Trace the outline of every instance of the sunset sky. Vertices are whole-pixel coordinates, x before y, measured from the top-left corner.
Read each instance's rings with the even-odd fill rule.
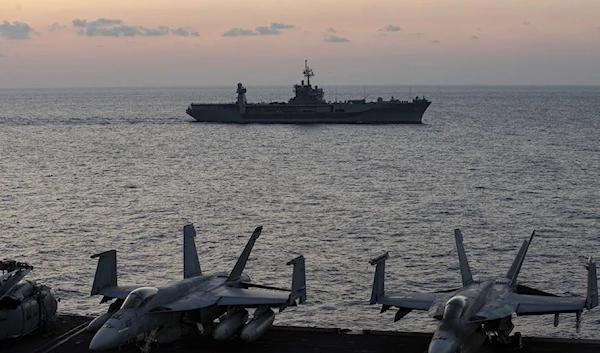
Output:
[[[321,85],[368,84],[411,85],[448,84],[600,85],[600,0],[253,0],[0,0],[0,88],[35,87],[189,86],[234,85],[239,81],[249,85],[291,85],[301,79],[304,60],[308,59],[316,74],[314,82]]]

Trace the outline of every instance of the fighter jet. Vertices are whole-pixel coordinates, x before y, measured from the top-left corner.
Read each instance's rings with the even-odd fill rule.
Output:
[[[516,332],[514,336],[509,336],[514,327],[511,320],[512,314],[520,315],[534,315],[555,314],[554,325],[558,325],[560,313],[576,313],[576,329],[579,331],[582,309],[592,309],[598,305],[598,292],[596,272],[596,264],[590,257],[586,265],[588,272],[587,297],[560,297],[553,294],[518,284],[517,279],[529,246],[535,234],[535,230],[528,241],[524,241],[516,257],[505,278],[494,280],[475,281],[472,276],[463,245],[461,230],[455,229],[455,236],[463,287],[456,289],[431,293],[417,293],[399,297],[386,295],[384,288],[385,260],[389,257],[387,252],[371,260],[371,265],[376,265],[375,273],[370,304],[382,304],[381,313],[393,307],[399,308],[393,321],[399,320],[413,310],[427,310],[430,317],[437,319],[440,323],[429,344],[428,353],[474,352],[489,338],[492,343],[521,347],[521,334]]]
[[[30,280],[24,280],[24,278],[34,267],[24,262],[19,262],[12,260],[0,261],[0,270],[3,274],[0,277],[0,339],[15,338],[29,333],[56,320],[57,302],[54,291],[50,287],[38,284],[34,281]]]
[[[196,233],[193,224],[186,224],[184,230],[183,279],[163,286],[122,286],[117,284],[116,259],[116,249],[91,256],[99,259],[92,288],[91,295],[104,295],[101,303],[117,298],[110,307],[107,313],[94,319],[88,326],[89,331],[96,332],[89,346],[90,350],[97,351],[105,350],[120,346],[130,342],[141,341],[142,351],[148,351],[154,343],[166,343],[181,339],[184,335],[200,330],[205,334],[211,334],[214,339],[224,341],[237,336],[243,341],[253,341],[260,337],[273,323],[275,314],[271,308],[278,308],[280,312],[289,306],[305,303],[306,297],[305,266],[304,257],[301,255],[286,263],[293,266],[291,290],[251,283],[250,277],[243,271],[253,246],[263,228],[257,226],[231,272],[212,275],[206,275],[202,273],[194,240]],[[255,308],[251,320],[246,308]],[[218,318],[218,323],[214,322]]]

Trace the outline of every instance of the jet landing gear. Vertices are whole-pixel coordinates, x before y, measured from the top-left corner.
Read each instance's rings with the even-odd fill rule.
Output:
[[[522,336],[520,332],[515,332],[515,334],[511,336],[506,336],[502,338],[501,336],[497,335],[489,335],[489,341],[495,352],[519,352],[523,350]]]
[[[484,325],[484,329],[488,334],[489,341],[495,351],[503,352],[507,352],[521,351],[523,347],[522,340],[522,336],[520,332],[516,332],[511,337],[510,334],[514,327],[511,320],[511,316],[505,318],[493,321],[487,322]]]
[[[157,339],[158,333],[159,328],[155,328],[149,332],[145,337],[141,345],[139,345],[139,348],[142,353],[150,353],[153,345],[157,343]]]
[[[518,352],[522,351],[523,345],[522,340],[522,336],[520,332],[515,332],[513,336],[505,335],[500,335],[496,333],[488,334],[489,341],[495,352]]]
[[[517,350],[522,350],[523,346],[521,333],[517,331],[513,336],[512,339],[511,345]]]

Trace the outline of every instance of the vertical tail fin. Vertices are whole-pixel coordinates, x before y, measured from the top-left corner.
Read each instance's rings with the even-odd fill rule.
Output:
[[[242,273],[244,269],[252,249],[256,240],[260,235],[262,231],[262,226],[258,226],[254,231],[240,256],[237,261],[226,282],[232,282],[239,281]]]
[[[95,275],[94,281],[92,286],[91,295],[99,294],[99,291],[103,288],[108,287],[117,286],[117,263],[116,250],[110,250],[98,254],[92,255],[91,258],[99,258]]]
[[[183,255],[184,269],[184,278],[188,278],[200,275],[202,274],[195,243],[194,239],[196,235],[196,232],[193,224],[190,223],[185,225],[183,229],[184,237],[184,251]]]
[[[524,241],[520,249],[509,270],[506,276],[507,279],[509,279],[509,285],[514,286],[517,282],[517,278],[525,258],[528,248],[532,241],[535,235],[535,229],[531,235],[528,241]]]
[[[455,234],[455,238],[459,261],[460,268],[463,286],[473,283],[473,280],[470,268],[464,248],[463,243],[463,239],[462,234],[460,229],[455,229],[454,234]]]
[[[376,268],[373,282],[371,299],[370,300],[370,304],[378,303],[379,299],[385,296],[385,288],[384,284],[385,276],[385,261],[389,258],[389,254],[390,253],[386,252],[382,254],[369,261],[370,265],[376,265]]]
[[[597,273],[596,268],[596,264],[591,257],[590,257],[586,266],[588,270],[588,284],[586,302],[586,308],[589,310],[599,305],[598,294]]]
[[[305,258],[301,255],[293,259],[288,262],[287,265],[293,265],[292,286],[290,296],[288,301],[288,305],[292,305],[296,299],[299,299],[299,304],[305,303],[306,299],[306,288],[305,265]]]

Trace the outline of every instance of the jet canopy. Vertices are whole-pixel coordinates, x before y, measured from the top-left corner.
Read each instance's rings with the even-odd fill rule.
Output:
[[[124,302],[121,309],[135,309],[141,306],[149,301],[158,293],[158,289],[154,287],[142,287],[136,289],[129,293]]]
[[[466,297],[458,295],[460,296],[455,296],[449,299],[447,302],[444,310],[443,319],[456,319],[460,317],[467,306],[468,299]]]

